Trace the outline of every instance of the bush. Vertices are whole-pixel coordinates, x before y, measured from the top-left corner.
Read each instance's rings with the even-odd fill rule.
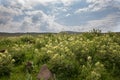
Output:
[[[14,60],[15,58],[15,60],[14,64],[17,65],[23,64],[21,63],[24,62],[26,58],[25,53],[26,52],[21,51],[17,51],[13,53],[12,56]]]
[[[104,80],[102,79],[106,80],[107,78],[106,74],[107,76],[106,72],[107,73],[103,64],[98,61],[99,62],[93,63],[92,57],[90,56],[88,56],[86,64],[82,66],[80,71],[81,71],[79,78],[82,80]]]
[[[21,36],[20,38],[23,43],[29,43],[30,44],[35,43],[35,41],[34,37],[29,35],[24,35],[26,36]]]
[[[0,53],[0,77],[5,76],[10,76],[11,70],[13,65],[14,59],[12,59],[11,55],[7,52],[3,53]]]

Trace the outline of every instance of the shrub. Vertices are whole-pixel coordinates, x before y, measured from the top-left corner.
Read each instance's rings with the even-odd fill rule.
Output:
[[[21,63],[24,62],[26,58],[25,52],[20,50],[20,51],[13,52],[12,55],[13,59],[15,59],[15,60],[14,64],[17,65],[23,64]]]
[[[81,72],[79,78],[82,80],[102,80],[102,79],[106,80],[106,71],[103,64],[98,61],[99,62],[93,63],[92,57],[90,56],[88,56],[86,64],[82,66],[81,71],[80,69]]]
[[[29,35],[24,35],[26,36],[21,36],[20,38],[23,43],[29,43],[30,44],[35,43],[35,41],[34,37]]]
[[[0,77],[5,76],[10,76],[11,70],[13,65],[14,59],[12,59],[11,55],[7,52],[3,53],[0,53]]]

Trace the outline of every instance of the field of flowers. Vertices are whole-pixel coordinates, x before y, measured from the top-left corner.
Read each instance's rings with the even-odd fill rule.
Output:
[[[65,33],[53,34],[49,34],[33,35],[35,36],[29,35],[18,36],[8,37],[0,37],[0,50],[5,50],[5,52],[0,52],[0,80],[37,80],[36,77],[40,69],[40,68],[43,64],[47,64],[48,67],[53,74],[55,74],[56,79],[54,80],[119,80],[120,78],[120,33],[109,33],[105,34],[97,32],[85,32],[87,33],[77,34],[69,34]],[[32,66],[26,69],[26,65],[29,61],[32,65]]]

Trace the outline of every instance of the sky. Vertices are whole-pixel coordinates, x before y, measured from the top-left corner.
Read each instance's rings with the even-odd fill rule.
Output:
[[[0,0],[0,32],[12,32],[10,33],[18,32],[52,32],[69,31],[73,31],[84,32],[89,31],[93,29],[98,29],[102,31],[102,32],[106,32],[110,31],[115,32],[120,32],[120,0]]]

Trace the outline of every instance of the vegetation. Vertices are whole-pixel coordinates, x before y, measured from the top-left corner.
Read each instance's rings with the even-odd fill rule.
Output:
[[[120,78],[120,33],[111,33],[113,32],[105,33],[100,33],[100,31],[94,30],[95,31],[78,34],[74,34],[76,33],[70,34],[66,33],[52,34],[42,34],[34,36],[30,35],[17,36],[11,37],[13,36],[7,37],[0,37],[0,50],[6,50],[5,52],[1,52],[0,55],[0,80],[35,80],[40,68],[43,64],[47,64],[49,68],[56,77],[56,80],[119,80]],[[26,68],[26,64],[29,62],[32,63],[32,67]]]

